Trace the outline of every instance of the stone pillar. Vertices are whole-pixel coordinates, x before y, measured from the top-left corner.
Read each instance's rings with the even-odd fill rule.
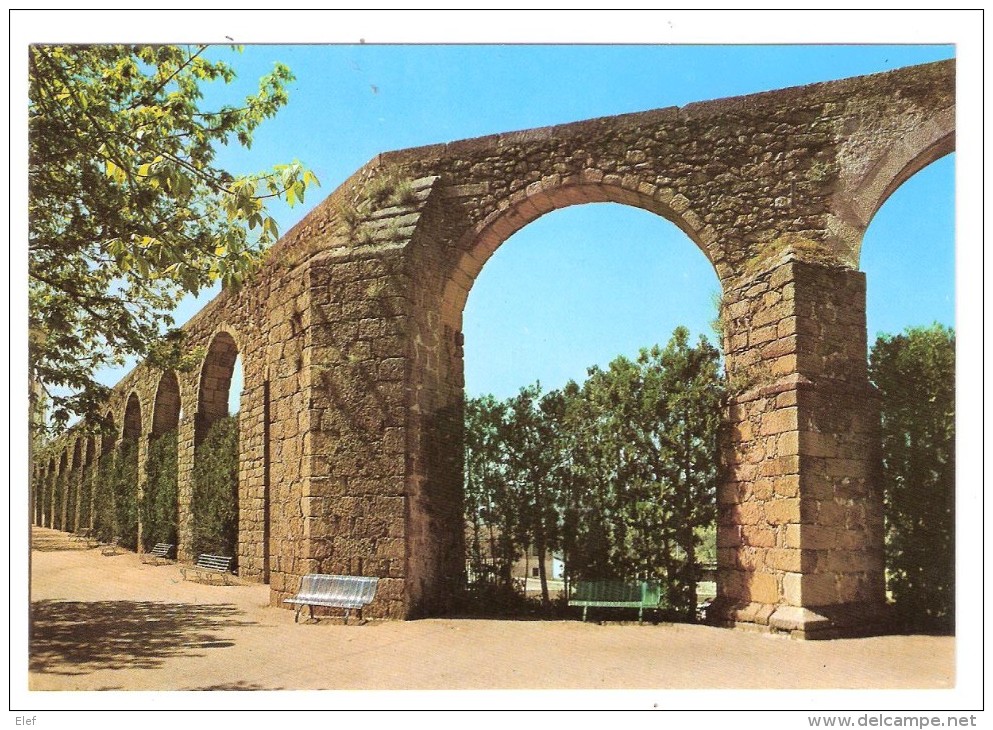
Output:
[[[179,562],[192,562],[196,556],[192,554],[192,475],[194,459],[195,425],[195,410],[184,410],[179,422],[177,432],[177,512],[178,518],[176,555]]]
[[[733,386],[739,388],[731,406],[732,441],[728,477],[718,492],[718,597],[709,616],[723,623],[755,625],[807,638],[857,634],[878,629],[884,606],[882,499],[879,478],[879,409],[867,378],[864,274],[847,269],[791,260],[726,291],[727,358]]]
[[[380,578],[374,603],[363,613],[374,617],[405,618],[406,525],[407,515],[407,394],[404,379],[407,368],[408,304],[403,292],[404,262],[390,249],[343,253],[312,262],[308,275],[309,305],[300,322],[307,343],[301,357],[308,376],[303,386],[304,406],[299,412],[299,435],[304,465],[298,502],[302,526],[298,557],[284,579],[272,578],[273,602],[295,591],[299,582],[290,578],[312,572],[375,576]]]
[[[136,552],[140,554],[144,552],[143,543],[143,533],[145,526],[143,522],[143,509],[148,477],[147,468],[151,439],[153,438],[151,433],[141,433],[136,441],[137,461],[136,498],[137,519],[136,536]]]

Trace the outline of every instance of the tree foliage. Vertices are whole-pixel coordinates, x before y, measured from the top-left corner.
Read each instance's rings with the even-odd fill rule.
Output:
[[[587,381],[542,395],[539,385],[522,388],[518,395],[500,404],[491,396],[469,400],[466,411],[466,515],[474,536],[493,528],[500,537],[500,564],[507,567],[531,545],[541,555],[553,550],[563,553],[568,579],[635,578],[661,580],[667,585],[670,605],[679,616],[693,618],[698,571],[696,551],[706,527],[714,522],[716,485],[719,477],[719,441],[725,395],[718,351],[703,338],[691,347],[686,328],[678,328],[665,348],[644,349],[635,361],[619,356],[605,370],[591,368]],[[470,561],[481,552],[480,540],[470,540]],[[539,562],[544,601],[549,601],[543,562]]]
[[[955,409],[955,331],[938,324],[927,328],[910,328],[900,335],[879,337],[870,354],[870,377],[881,395],[883,476],[888,585],[898,616],[906,628],[914,630],[952,630],[954,621]]]
[[[234,81],[235,71],[225,62],[207,60],[207,47],[94,45],[82,46],[35,46],[29,48],[29,348],[32,379],[49,391],[53,422],[63,424],[73,413],[99,419],[96,406],[107,394],[92,378],[98,368],[123,362],[125,355],[174,359],[178,350],[159,338],[173,323],[170,313],[184,294],[196,293],[214,283],[236,284],[249,274],[266,248],[278,238],[277,224],[264,207],[274,197],[295,205],[317,179],[298,162],[276,166],[269,172],[235,176],[214,164],[218,146],[233,142],[250,148],[257,127],[287,103],[286,86],[294,77],[282,63],[260,81],[258,92],[239,104],[203,109],[204,84]]]
[[[473,576],[481,576],[489,571],[509,586],[511,578],[510,570],[517,554],[514,536],[516,532],[516,505],[510,494],[504,466],[504,445],[502,440],[506,418],[506,405],[489,395],[468,399],[465,408],[465,442],[464,481],[467,527],[467,542],[468,560]]]
[[[158,543],[176,544],[178,540],[178,466],[177,431],[174,429],[152,440],[149,446],[147,466],[147,481],[142,505],[143,519],[142,538],[146,550]]]
[[[121,545],[133,550],[137,550],[139,507],[137,491],[138,477],[138,441],[133,439],[125,439],[117,447],[114,462],[112,489],[114,504],[114,516],[116,529],[115,536],[119,538]]]
[[[193,487],[192,510],[192,550],[195,554],[206,553],[236,556],[238,535],[238,416],[223,417],[214,422],[195,451],[192,479]]]

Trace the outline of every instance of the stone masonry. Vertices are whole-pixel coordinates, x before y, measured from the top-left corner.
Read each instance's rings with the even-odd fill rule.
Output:
[[[712,263],[722,284],[727,369],[734,391],[726,456],[728,475],[718,494],[718,597],[708,616],[714,622],[820,637],[871,631],[884,608],[881,495],[879,490],[878,409],[866,372],[865,281],[857,269],[862,237],[874,213],[903,181],[954,147],[954,63],[940,62],[876,75],[381,154],[355,173],[278,243],[255,278],[237,291],[224,291],[185,326],[187,346],[205,354],[198,368],[174,374],[140,366],[121,381],[107,406],[121,438],[137,436],[142,460],[151,438],[178,427],[180,558],[189,561],[191,476],[195,445],[210,422],[224,414],[235,357],[242,357],[245,386],[241,394],[238,563],[241,577],[270,584],[273,606],[296,590],[301,575],[312,572],[367,574],[381,577],[371,616],[408,618],[445,612],[464,569],[462,523],[463,308],[474,280],[490,256],[511,234],[550,210],[591,202],[615,202],[644,208],[675,223]],[[38,524],[76,530],[88,487],[66,479],[113,446],[76,428],[51,444],[34,466],[33,519]]]

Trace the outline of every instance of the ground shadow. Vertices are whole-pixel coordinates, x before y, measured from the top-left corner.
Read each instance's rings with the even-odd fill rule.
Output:
[[[225,629],[256,624],[237,619],[243,612],[231,604],[211,604],[201,605],[132,601],[41,601],[32,603],[30,616],[29,667],[32,672],[65,675],[75,675],[106,669],[147,669],[160,666],[166,658],[181,656],[203,656],[205,650],[232,646],[233,642],[224,637]]]

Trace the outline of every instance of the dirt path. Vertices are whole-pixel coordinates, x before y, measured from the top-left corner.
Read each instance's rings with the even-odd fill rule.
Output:
[[[516,621],[438,619],[402,622],[294,624],[292,611],[269,607],[266,585],[210,586],[182,580],[178,566],[147,566],[132,552],[111,556],[70,544],[63,533],[37,528],[33,531],[29,681],[30,690],[390,689],[639,689],[950,688],[954,686],[954,639],[949,637],[895,636],[807,643],[771,635],[690,625],[584,624],[578,621]]]

